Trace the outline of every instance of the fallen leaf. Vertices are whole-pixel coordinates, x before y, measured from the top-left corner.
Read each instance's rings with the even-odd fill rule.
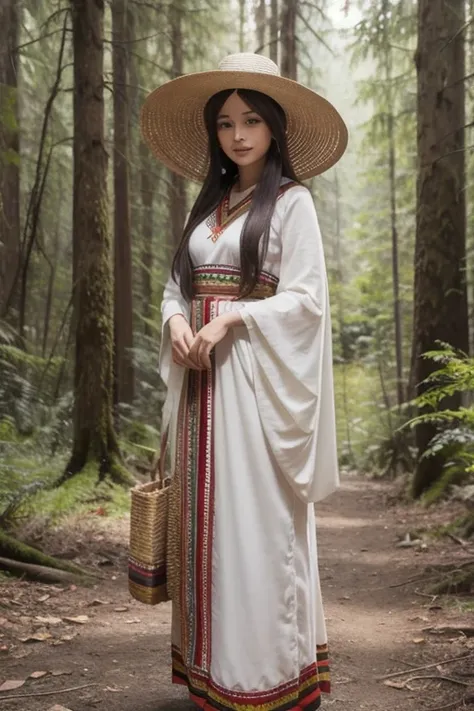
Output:
[[[106,600],[105,600],[96,599],[89,603],[88,602],[88,606],[92,607],[97,606],[110,604],[110,601]]]
[[[9,648],[8,649],[8,645],[0,645],[0,654],[7,653]]]
[[[123,606],[125,607],[120,607],[114,608],[114,611],[117,612],[125,612],[129,610],[129,607]]]
[[[49,672],[47,671],[35,671],[30,674],[30,678],[37,679],[39,679],[47,675],[48,675]]]
[[[71,675],[72,673],[72,671],[64,670],[53,670],[50,674],[54,677],[66,675]]]
[[[131,618],[133,619],[126,620],[125,623],[128,624],[137,624],[141,622],[141,620],[137,618]]]
[[[53,705],[55,706],[50,707],[47,711],[72,711],[72,710],[61,705],[57,704]]]
[[[39,599],[38,597],[38,602],[42,603],[48,600],[51,596],[48,594],[44,594],[46,595],[42,595]]]
[[[386,680],[382,683],[387,686],[398,689],[406,689],[405,684],[404,682],[388,680]]]
[[[107,687],[104,688],[104,691],[111,692],[119,692],[123,690],[120,688],[107,686]]]
[[[421,637],[417,637],[419,638],[415,638],[411,641],[416,644],[422,644],[426,642],[425,638]]]
[[[62,623],[62,618],[50,616],[43,617],[41,616],[37,616],[36,615],[35,620],[43,624],[45,624],[54,626]]]
[[[65,617],[63,618],[65,622],[69,622],[75,624],[85,624],[89,621],[89,617],[86,615],[78,615],[80,616],[70,617]]]
[[[65,635],[61,636],[60,640],[57,641],[71,641],[77,636],[74,634],[70,635]]]
[[[23,686],[25,682],[25,680],[6,680],[0,687],[0,692],[9,691],[19,688]]]
[[[46,633],[38,633],[30,636],[18,638],[20,639],[18,640],[24,643],[33,642],[40,642],[45,641],[49,639],[52,639],[52,635],[48,633],[44,632]]]

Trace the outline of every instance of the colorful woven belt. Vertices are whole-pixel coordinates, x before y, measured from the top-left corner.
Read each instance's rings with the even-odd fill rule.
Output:
[[[240,283],[240,268],[227,265],[203,265],[193,269],[193,282],[194,298],[199,299],[209,297],[213,297],[221,299],[235,299],[239,297]],[[262,271],[253,290],[246,298],[251,299],[264,299],[273,296],[276,292],[278,284],[278,278],[268,272]]]

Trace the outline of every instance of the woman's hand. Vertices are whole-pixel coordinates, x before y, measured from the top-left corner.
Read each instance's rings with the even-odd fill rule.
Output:
[[[194,339],[192,330],[184,316],[180,314],[176,314],[169,319],[170,336],[172,348],[172,358],[175,363],[183,367],[196,369],[196,367],[189,358],[189,351]]]
[[[211,360],[210,356],[213,349],[227,334],[230,327],[243,323],[241,316],[236,312],[230,312],[216,317],[209,323],[202,328],[196,335],[189,352],[189,358],[192,362],[195,368],[204,369],[211,369]]]

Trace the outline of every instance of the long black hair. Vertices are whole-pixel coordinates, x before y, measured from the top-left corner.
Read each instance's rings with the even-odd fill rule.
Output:
[[[217,119],[220,111],[229,96],[236,91],[245,103],[263,119],[271,131],[272,139],[261,178],[254,191],[250,208],[242,232],[240,244],[240,265],[241,273],[240,296],[244,297],[252,291],[262,268],[268,247],[271,221],[283,176],[298,182],[290,161],[286,137],[287,120],[283,108],[270,97],[260,92],[246,89],[233,89],[222,91],[212,96],[204,108],[204,119],[209,141],[210,162],[208,172],[202,188],[189,216],[181,241],[173,260],[172,275],[179,284],[183,295],[189,301],[193,296],[193,282],[192,265],[189,252],[189,239],[195,228],[215,210],[238,176],[238,166],[221,151],[217,130]]]

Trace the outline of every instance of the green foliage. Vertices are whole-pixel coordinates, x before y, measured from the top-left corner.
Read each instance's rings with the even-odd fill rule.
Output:
[[[337,364],[334,369],[335,381],[335,395],[337,428],[340,462],[343,467],[379,474],[384,470],[389,454],[386,450],[387,444],[393,436],[398,424],[396,417],[385,405],[376,364],[364,363]]]
[[[354,243],[357,271],[352,277],[352,298],[348,303],[348,314],[364,325],[363,356],[369,355],[381,365],[380,376],[385,384],[389,408],[395,395],[395,347],[392,260],[392,230],[396,226],[398,240],[399,282],[402,322],[403,362],[407,363],[410,359],[414,236],[415,230],[415,216],[416,74],[412,58],[416,43],[415,4],[404,0],[378,0],[372,3],[360,3],[362,18],[354,29],[351,49],[353,69],[369,66],[370,70],[357,83],[357,103],[360,108],[371,107],[369,118],[362,125],[362,135],[358,148],[360,167],[360,179],[357,190],[359,208],[347,237]],[[390,162],[392,150],[395,175],[391,179]],[[395,209],[392,216],[391,200]]]
[[[443,476],[425,495],[426,502],[432,502],[437,500],[454,485],[462,484],[474,474],[474,403],[472,397],[474,390],[474,359],[444,343],[440,343],[440,348],[423,355],[441,366],[425,380],[426,391],[414,400],[413,404],[417,406],[420,414],[410,420],[409,424],[412,428],[423,422],[429,422],[437,426],[438,431],[431,441],[423,456],[429,458],[438,454],[443,454],[445,471]],[[457,393],[463,393],[465,404],[458,409],[450,409],[450,397]]]

